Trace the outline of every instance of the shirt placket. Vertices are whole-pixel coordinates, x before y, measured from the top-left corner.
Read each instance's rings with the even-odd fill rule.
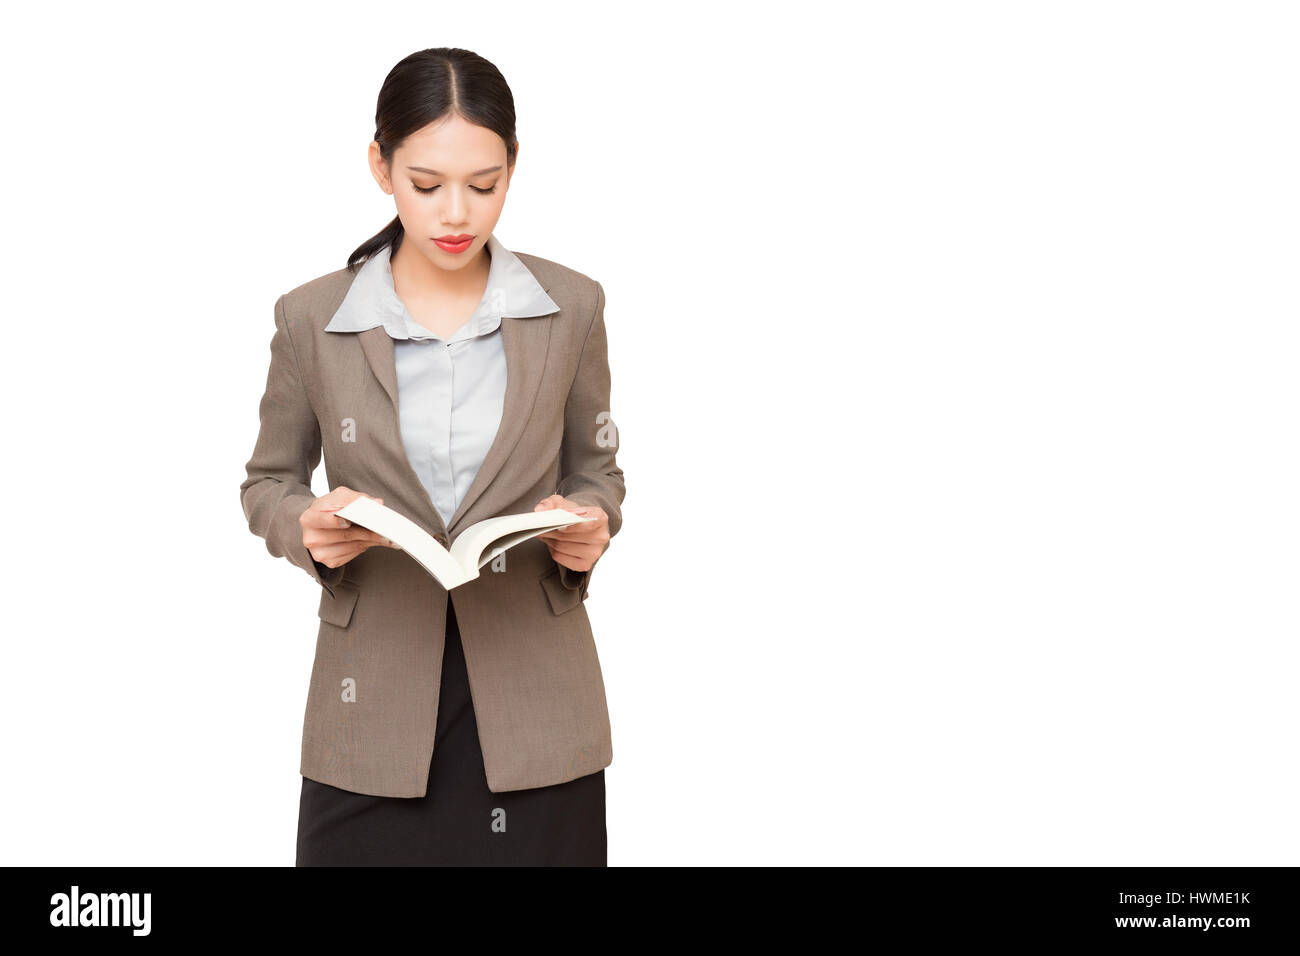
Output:
[[[470,345],[470,340],[477,335],[481,324],[480,316],[476,314],[468,321],[447,341],[434,337],[431,343],[436,353],[433,363],[437,384],[434,401],[438,413],[435,417],[438,423],[433,458],[444,480],[437,483],[441,494],[438,504],[448,522],[458,506],[461,490],[458,486],[459,477],[452,454],[459,383],[457,377],[457,360]]]

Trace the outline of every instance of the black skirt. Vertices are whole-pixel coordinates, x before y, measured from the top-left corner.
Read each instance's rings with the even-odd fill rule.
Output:
[[[488,788],[461,640],[450,600],[435,739],[426,796],[414,798],[374,796],[349,791],[303,777],[297,837],[297,866],[360,865],[432,866],[535,865],[607,866],[604,769],[558,785],[493,794]]]

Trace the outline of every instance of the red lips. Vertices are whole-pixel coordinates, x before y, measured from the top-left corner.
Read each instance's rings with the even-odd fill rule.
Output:
[[[450,235],[439,237],[435,237],[435,241],[439,241],[451,243],[458,243],[474,239],[472,235],[463,234],[461,235]]]

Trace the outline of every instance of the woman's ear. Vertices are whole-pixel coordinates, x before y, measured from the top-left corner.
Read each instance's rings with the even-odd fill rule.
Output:
[[[383,159],[379,143],[373,140],[369,145],[367,154],[369,166],[376,181],[386,194],[392,195],[393,191],[388,165]]]

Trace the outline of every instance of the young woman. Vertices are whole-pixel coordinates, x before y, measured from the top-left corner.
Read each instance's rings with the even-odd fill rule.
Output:
[[[397,218],[353,253],[346,267],[301,285],[277,300],[267,387],[260,406],[261,428],[240,496],[251,530],[320,585],[319,630],[304,722],[297,865],[606,865],[604,769],[613,759],[602,674],[585,605],[593,566],[619,529],[625,489],[610,410],[603,288],[580,272],[531,254],[510,252],[495,235],[518,155],[512,93],[494,65],[466,50],[441,48],[416,52],[393,67],[380,91],[369,161],[374,180],[395,200]],[[535,537],[496,554],[475,579],[448,592],[415,561],[385,539],[333,514],[362,493],[405,515],[448,547],[458,532],[487,517],[557,507],[596,519]],[[323,451],[330,493],[316,497],[309,482]]]

